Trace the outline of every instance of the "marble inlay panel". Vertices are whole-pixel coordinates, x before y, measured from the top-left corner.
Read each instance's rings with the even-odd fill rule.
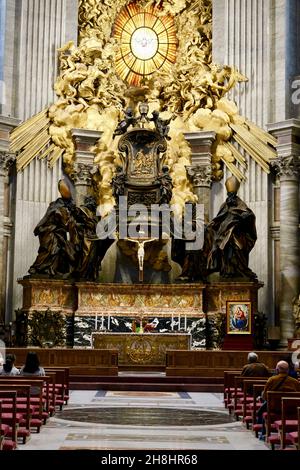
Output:
[[[96,440],[103,441],[110,440],[112,436],[107,436],[100,434],[76,433],[71,433],[67,435],[66,440],[71,441],[98,441]],[[201,436],[193,436],[186,438],[184,436],[179,440],[182,442],[207,442],[221,444],[229,444],[229,439],[225,436],[213,436],[209,437]],[[129,437],[136,442],[145,442],[149,439],[145,436],[141,436],[138,434]],[[118,439],[118,441],[127,441],[129,436],[120,434],[114,437]],[[170,442],[174,441],[174,436],[172,435],[170,436],[163,436],[163,441]],[[151,437],[152,442],[161,442],[161,435]]]
[[[168,392],[154,392],[148,391],[150,392],[128,391],[109,391],[106,393],[106,397],[119,397],[130,398],[135,397],[156,398],[181,398],[178,393]]]
[[[97,331],[101,332],[126,333],[131,333],[133,330],[133,321],[139,327],[140,323],[133,317],[109,316],[110,317],[94,315],[91,314],[82,316],[76,315],[74,321],[74,346],[92,346],[92,333]],[[191,348],[205,348],[206,344],[206,339],[207,329],[205,316],[201,318],[179,317],[146,317],[147,323],[153,325],[153,333],[176,333],[179,331],[192,334]]]
[[[124,426],[128,425],[132,426],[136,425],[141,426],[197,426],[223,424],[233,422],[234,418],[228,414],[215,412],[216,411],[203,410],[156,408],[119,407],[111,408],[97,408],[76,409],[71,409],[57,413],[58,418],[67,420],[83,422],[120,425]]]

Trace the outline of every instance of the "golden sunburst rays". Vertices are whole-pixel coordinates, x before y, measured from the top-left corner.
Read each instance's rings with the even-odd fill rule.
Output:
[[[161,16],[157,7],[151,6],[142,8],[135,3],[131,3],[122,9],[115,21],[113,28],[113,35],[119,43],[120,49],[116,56],[115,64],[117,73],[121,79],[133,86],[139,86],[143,78],[150,75],[157,70],[164,70],[166,73],[175,62],[177,45],[176,31],[174,21],[172,15]]]
[[[243,125],[233,124],[229,125],[234,130],[233,137],[236,143],[240,145],[251,157],[266,173],[270,174],[270,163],[277,155],[276,148],[277,140],[266,131],[257,127],[255,124],[246,120]]]
[[[17,154],[17,171],[22,170],[31,163],[32,160],[38,156],[39,158],[52,157],[52,151],[59,149],[53,143],[51,146],[51,139],[49,132],[50,121],[48,115],[48,110],[46,109],[26,121],[17,127],[10,135],[10,150]]]

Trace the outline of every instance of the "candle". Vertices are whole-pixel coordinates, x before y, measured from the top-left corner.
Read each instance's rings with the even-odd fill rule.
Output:
[[[172,312],[171,327],[172,332],[174,329],[174,319],[173,312]]]
[[[101,330],[105,329],[104,328],[104,315],[102,314],[101,326]]]
[[[187,315],[185,315],[184,324],[184,330],[187,331]]]
[[[108,315],[108,323],[107,330],[110,330],[110,315]]]
[[[178,331],[182,330],[181,329],[181,318],[179,313],[178,318]]]
[[[98,317],[98,313],[96,313],[95,318],[95,330],[97,330],[97,323]]]

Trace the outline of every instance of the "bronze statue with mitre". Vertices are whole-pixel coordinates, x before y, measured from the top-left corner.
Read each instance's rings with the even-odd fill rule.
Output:
[[[39,248],[37,257],[34,263],[29,270],[30,275],[66,276],[72,273],[76,265],[80,243],[76,221],[76,207],[72,197],[70,189],[65,180],[60,180],[58,184],[58,188],[61,195],[56,201],[50,203],[45,215],[34,229],[34,235],[39,237]]]
[[[182,273],[178,279],[182,281],[206,281],[208,276],[214,272],[219,273],[221,278],[245,278],[249,280],[256,280],[257,276],[249,267],[249,255],[255,244],[257,237],[255,222],[255,216],[251,209],[237,196],[240,183],[233,175],[225,183],[227,191],[227,198],[225,202],[221,207],[216,217],[205,227],[203,249],[195,251],[186,251],[184,240],[175,240],[172,245],[172,251],[173,259],[181,265],[182,269]]]
[[[225,202],[221,207],[217,215],[207,226],[205,230],[203,251],[204,255],[207,260],[207,273],[219,272],[221,277],[229,278],[236,277],[246,278],[250,280],[256,280],[257,276],[249,267],[249,255],[254,246],[257,239],[257,235],[255,223],[255,216],[251,209],[239,198],[237,194],[240,184],[235,176],[231,176],[225,183],[227,191],[227,198]]]

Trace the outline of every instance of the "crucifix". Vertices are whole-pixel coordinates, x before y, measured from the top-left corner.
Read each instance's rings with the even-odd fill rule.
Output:
[[[134,239],[128,238],[129,241],[133,242],[138,244],[138,249],[137,253],[139,268],[139,282],[143,282],[144,278],[143,274],[144,274],[143,268],[144,266],[144,262],[145,250],[144,246],[146,242],[147,243],[156,240],[155,238],[141,240],[137,239],[136,240]]]

